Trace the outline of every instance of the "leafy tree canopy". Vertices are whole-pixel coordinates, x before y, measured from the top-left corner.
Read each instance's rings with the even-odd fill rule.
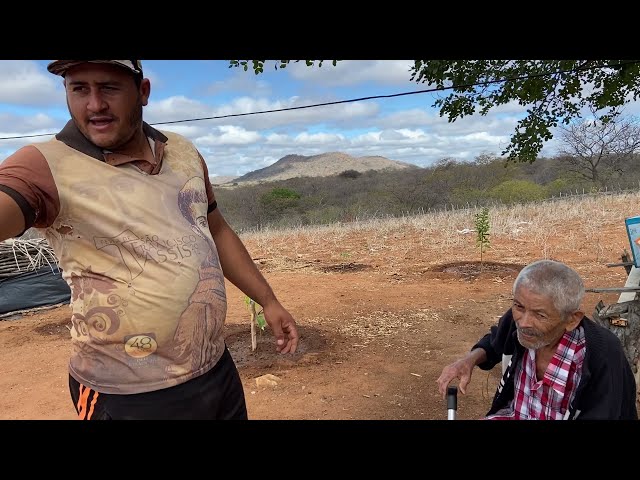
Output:
[[[612,122],[627,103],[637,100],[640,93],[640,60],[415,60],[410,70],[410,80],[428,85],[435,90],[450,91],[448,95],[437,99],[432,106],[440,108],[440,116],[446,116],[450,122],[474,114],[486,115],[491,109],[513,102],[527,107],[526,116],[518,122],[509,144],[502,153],[511,161],[534,162],[546,142],[553,137],[551,130],[561,124],[569,125],[574,119],[579,119],[584,108],[601,113],[600,120],[605,123]],[[230,60],[230,67],[242,67],[245,71],[250,68],[257,74],[263,73],[266,60]],[[284,68],[291,62],[300,62],[300,60],[274,60],[276,70]],[[324,60],[305,60],[306,65],[310,67],[323,65]],[[332,65],[336,65],[338,60],[332,60]]]

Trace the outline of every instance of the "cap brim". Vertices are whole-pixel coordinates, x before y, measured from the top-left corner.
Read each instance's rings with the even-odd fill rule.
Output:
[[[49,72],[58,75],[62,75],[70,68],[76,65],[83,63],[83,61],[73,60],[57,60],[50,63],[47,67]]]
[[[139,70],[137,70],[131,65],[126,64],[121,61],[107,60],[55,60],[48,65],[47,68],[49,72],[57,75],[64,76],[64,75],[68,69],[83,63],[106,63],[118,66],[126,69],[138,75],[142,75],[142,71],[138,65]]]

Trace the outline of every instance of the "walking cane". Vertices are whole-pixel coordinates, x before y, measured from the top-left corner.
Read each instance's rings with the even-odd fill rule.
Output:
[[[457,402],[457,393],[458,389],[456,385],[452,387],[448,387],[447,392],[447,400],[448,416],[448,420],[456,420]]]

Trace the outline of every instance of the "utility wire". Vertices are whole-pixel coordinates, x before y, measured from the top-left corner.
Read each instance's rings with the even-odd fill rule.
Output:
[[[210,120],[280,112],[320,107],[325,106],[349,103],[375,99],[388,98],[427,93],[447,90],[480,86],[485,86],[493,84],[527,79],[573,72],[605,68],[615,68],[627,65],[640,63],[640,60],[636,60],[612,65],[582,66],[572,69],[526,75],[510,78],[492,80],[481,82],[420,90],[415,91],[384,95],[377,95],[315,104],[277,109],[266,110],[216,116],[195,118],[152,123],[149,125],[162,125],[173,124],[197,121]],[[0,137],[0,140],[6,140],[57,135],[54,133],[48,134],[41,134],[5,137]]]

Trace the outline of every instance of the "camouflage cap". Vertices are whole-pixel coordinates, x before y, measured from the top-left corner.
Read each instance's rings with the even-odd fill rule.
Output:
[[[143,76],[142,66],[140,60],[54,60],[47,67],[48,71],[57,75],[64,76],[67,70],[72,67],[84,63],[108,63],[120,66],[128,69],[138,75]]]

